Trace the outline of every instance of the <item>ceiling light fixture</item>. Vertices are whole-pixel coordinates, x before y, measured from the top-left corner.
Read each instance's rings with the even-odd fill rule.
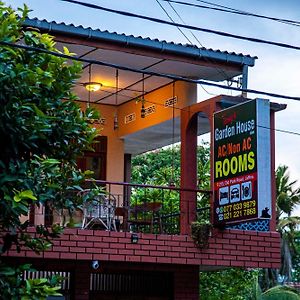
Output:
[[[101,89],[102,85],[101,83],[95,82],[88,82],[83,84],[87,91],[88,90],[90,92],[95,92]]]

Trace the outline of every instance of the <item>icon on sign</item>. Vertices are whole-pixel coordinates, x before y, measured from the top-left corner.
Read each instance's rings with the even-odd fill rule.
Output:
[[[246,182],[245,182],[241,184],[241,191],[242,189],[241,198],[243,200],[250,200],[252,197],[252,182],[250,181]]]
[[[227,187],[223,187],[219,189],[219,203],[220,205],[224,205],[229,203],[229,188]]]
[[[233,203],[240,201],[240,186],[241,185],[238,184],[230,186],[230,202]]]
[[[263,208],[261,215],[261,218],[271,218],[271,215],[269,213],[269,208],[267,207],[266,206],[264,210]]]

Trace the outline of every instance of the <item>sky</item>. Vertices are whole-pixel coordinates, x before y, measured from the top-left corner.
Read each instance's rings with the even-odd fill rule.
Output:
[[[194,32],[201,45],[207,48],[217,49],[236,52],[258,57],[255,66],[249,69],[248,88],[300,97],[300,50],[286,49],[264,44],[253,43],[200,32]],[[152,23],[148,21],[131,18],[88,8],[57,0],[4,0],[5,3],[19,8],[25,2],[32,11],[30,17],[71,24],[130,35],[154,38],[184,44],[189,43],[176,27]],[[300,26],[293,26],[267,20],[195,8],[173,3],[173,6],[181,17],[187,24],[231,33],[246,36],[300,46]],[[297,133],[291,134],[276,132],[276,165],[284,164],[289,167],[291,179],[299,180],[298,186],[300,186],[300,103],[296,101],[279,99],[262,96],[274,102],[287,103],[287,109],[276,114],[276,128]],[[259,14],[300,21],[300,0],[294,0],[242,0],[209,0],[215,3]],[[176,22],[181,22],[168,3],[161,0],[81,0],[87,2],[106,7],[145,15],[167,20],[169,19],[159,5],[158,1],[168,12]],[[214,94],[231,94],[231,92],[209,87],[204,87],[210,94],[199,88],[199,101],[210,98]],[[188,30],[184,30],[185,34],[191,39],[194,44],[200,46]],[[190,3],[203,4],[195,0],[185,0]],[[258,96],[249,94],[248,97],[254,98]]]

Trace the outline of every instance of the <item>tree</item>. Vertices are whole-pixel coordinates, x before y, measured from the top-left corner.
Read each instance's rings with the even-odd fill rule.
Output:
[[[275,174],[276,180],[276,188],[277,218],[278,222],[283,216],[285,213],[289,218],[296,206],[300,204],[300,189],[294,187],[297,182],[297,180],[291,181],[289,176],[288,167],[284,165],[280,165],[276,170]]]
[[[257,296],[257,300],[298,300],[300,299],[300,295],[299,293],[296,289],[286,286],[275,286],[262,293],[258,291]]]
[[[247,270],[239,268],[229,268],[224,270],[218,271],[204,272],[200,272],[200,295],[203,295],[203,299],[210,300],[233,300],[231,299],[240,300],[256,300],[256,291],[254,287],[257,281],[258,270]]]
[[[173,186],[180,187],[180,145],[174,145],[139,155],[138,155],[132,159],[132,182],[142,184],[146,184],[162,186]],[[179,195],[178,191],[153,189],[146,189],[142,190],[137,188],[132,190],[132,204],[135,204],[142,200],[151,201],[159,199],[163,202],[162,215],[179,214]],[[197,147],[198,188],[209,190],[210,182],[210,150],[208,144],[204,142]],[[164,219],[164,229],[169,233],[178,233],[179,229],[179,223],[178,216]],[[197,204],[198,208],[209,206],[209,199],[208,194],[198,195]],[[205,210],[204,218],[209,218],[208,216],[209,210]]]
[[[297,227],[300,223],[300,218],[296,216],[291,216],[296,206],[300,204],[300,189],[295,187],[297,181],[291,181],[288,170],[288,167],[284,165],[279,165],[275,172],[276,184],[276,216],[277,230],[281,236],[281,267],[279,271],[274,269],[264,269],[261,274],[260,283],[264,290],[274,286],[279,283],[283,284],[283,283],[291,281],[292,277],[293,260],[297,255],[298,251],[295,245],[295,235]]]
[[[51,238],[56,236],[62,231],[58,225],[48,228],[41,226],[36,227],[37,237],[33,238],[25,232],[30,223],[21,221],[20,217],[28,215],[30,206],[34,204],[38,206],[45,205],[60,209],[65,208],[71,210],[77,206],[79,200],[72,194],[71,190],[80,189],[79,185],[84,179],[84,175],[76,168],[76,159],[89,145],[97,134],[95,130],[89,126],[89,118],[95,118],[95,113],[88,109],[84,115],[78,105],[73,102],[76,98],[71,89],[75,81],[80,75],[81,65],[53,55],[36,51],[40,49],[59,53],[51,36],[37,32],[33,29],[24,30],[21,25],[29,12],[26,6],[16,12],[0,3],[0,42],[2,42],[0,56],[0,139],[1,143],[0,162],[0,232],[3,233],[2,238],[1,252],[4,253],[14,246],[18,252],[23,247],[28,247],[38,253],[45,250],[51,246]],[[31,267],[27,265],[17,267],[4,264],[4,258],[0,256],[0,288],[3,299],[43,299],[46,294],[56,293],[55,286],[58,282],[45,280],[29,281],[20,280],[19,274]],[[13,47],[17,42],[32,48],[26,50]],[[63,53],[71,55],[66,48]]]
[[[174,145],[165,148],[159,149],[138,155],[132,159],[132,181],[136,183],[163,185],[168,185],[173,180],[176,186],[180,186],[180,145]],[[210,149],[208,143],[204,142],[197,147],[197,158],[198,180],[198,189],[205,189],[209,188],[210,182]]]
[[[295,231],[297,227],[300,223],[300,218],[292,215],[292,213],[296,206],[300,204],[300,188],[295,188],[296,180],[291,182],[289,175],[287,166],[282,165],[277,168],[276,173],[276,188],[277,196],[276,200],[277,206],[277,231],[281,234],[282,240],[281,244],[282,262],[282,266],[280,271],[283,281],[290,281],[292,277],[292,261],[293,257],[296,253],[296,249],[294,240],[295,238]]]

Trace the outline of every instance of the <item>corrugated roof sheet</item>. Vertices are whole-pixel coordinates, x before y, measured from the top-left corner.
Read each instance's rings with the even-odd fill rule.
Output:
[[[26,26],[31,26],[39,28],[49,32],[57,32],[74,35],[84,36],[89,39],[97,39],[108,40],[112,42],[126,43],[128,45],[137,45],[141,47],[150,48],[161,49],[161,51],[167,51],[188,56],[207,57],[231,63],[238,63],[253,66],[256,56],[245,55],[241,53],[232,52],[210,49],[212,48],[199,47],[195,45],[170,42],[164,40],[154,39],[147,37],[146,38],[139,36],[127,35],[123,33],[111,32],[106,30],[94,29],[90,27],[83,27],[82,25],[76,26],[74,24],[58,23],[54,21],[47,21],[46,19],[40,20],[37,17],[32,19],[27,19],[24,24]]]

